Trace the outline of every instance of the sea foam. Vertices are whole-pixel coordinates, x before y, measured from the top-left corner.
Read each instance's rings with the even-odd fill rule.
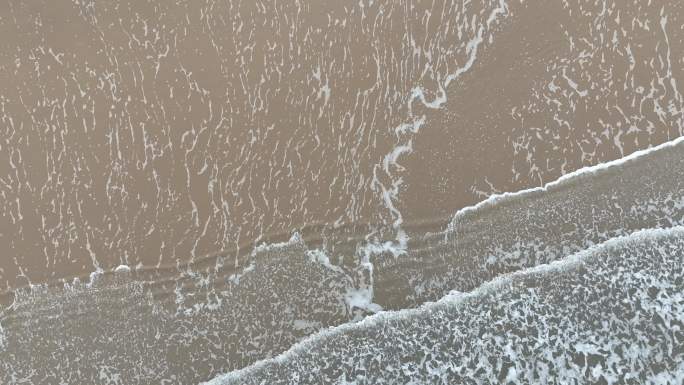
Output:
[[[267,382],[271,384],[344,383],[360,384],[423,383],[483,382],[545,383],[549,381],[568,381],[616,383],[629,380],[645,383],[680,383],[684,376],[681,365],[684,354],[678,347],[684,342],[681,332],[684,319],[684,275],[680,267],[684,259],[684,226],[670,229],[646,229],[625,237],[618,237],[559,261],[499,277],[468,293],[455,293],[415,309],[380,313],[355,324],[348,324],[321,332],[294,346],[284,354],[217,378],[205,384],[253,384]]]

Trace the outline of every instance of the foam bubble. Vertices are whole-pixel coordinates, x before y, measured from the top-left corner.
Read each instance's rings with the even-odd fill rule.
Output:
[[[125,265],[120,265],[114,269],[114,272],[117,273],[127,273],[131,272],[131,268],[129,266]]]

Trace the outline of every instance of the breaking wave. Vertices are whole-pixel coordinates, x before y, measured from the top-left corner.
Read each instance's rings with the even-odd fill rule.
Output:
[[[511,383],[520,384],[558,382],[673,384],[684,381],[684,272],[681,268],[684,258],[684,227],[670,229],[644,230],[625,237],[614,238],[600,245],[549,264],[502,276],[468,293],[452,293],[439,301],[411,310],[379,313],[355,324],[349,324],[317,334],[277,357],[215,379],[207,384],[214,385],[243,384],[395,384]]]
[[[245,370],[268,383],[295,378],[313,381],[319,376],[340,382],[395,381],[399,375],[419,382],[431,375],[450,380],[459,376],[504,377],[584,374],[590,378],[613,378],[606,365],[616,363],[627,366],[643,381],[679,373],[671,360],[679,355],[681,311],[681,279],[676,268],[681,261],[681,227],[684,223],[684,161],[683,140],[677,140],[607,166],[580,171],[546,187],[492,199],[476,207],[460,211],[443,232],[413,236],[405,255],[381,254],[372,258],[372,286],[368,286],[367,268],[351,269],[321,249],[310,248],[297,233],[287,242],[256,247],[248,265],[236,271],[215,261],[209,269],[187,266],[178,276],[145,280],[139,271],[125,267],[92,275],[88,282],[74,281],[61,286],[35,286],[16,292],[12,304],[0,312],[0,372],[4,383],[19,383],[42,377],[64,382],[122,384],[149,383],[198,383],[278,355],[302,339],[315,335],[289,353]],[[482,349],[515,356],[491,356],[491,363],[481,368],[467,352],[434,342],[453,333],[455,347],[466,347],[480,340]],[[644,303],[613,301],[628,295],[647,296],[656,277],[664,286],[658,288],[659,308],[636,309]],[[404,362],[391,373],[374,366],[363,367],[349,362],[386,362],[401,355]],[[641,370],[634,362],[648,362],[656,357],[667,364],[658,373]],[[627,343],[639,343],[642,350],[620,354],[599,350],[609,346],[624,349]],[[533,353],[547,357],[546,365],[532,368],[524,358]],[[622,333],[628,323],[641,332],[616,340],[597,340]],[[626,307],[611,319],[602,309],[610,304]],[[415,307],[447,296],[438,303],[396,313],[377,311]],[[343,349],[346,343],[369,353],[360,358]],[[303,345],[315,350],[315,356],[299,357]],[[589,306],[577,314],[594,321],[570,318],[580,305]],[[396,340],[407,355],[385,346]],[[246,372],[236,372],[215,382],[242,377]],[[547,333],[543,339],[530,339],[527,333]],[[378,325],[387,325],[387,334],[377,335]],[[299,365],[321,369],[298,373]],[[667,320],[666,328],[646,319]],[[525,333],[506,336],[504,331],[521,330]],[[585,300],[581,302],[559,301],[565,297]],[[366,332],[379,337],[372,345]],[[659,331],[651,342],[642,338]],[[343,324],[349,325],[330,331],[320,331]],[[562,370],[557,366],[564,359],[568,367]],[[671,230],[638,230],[677,227]]]

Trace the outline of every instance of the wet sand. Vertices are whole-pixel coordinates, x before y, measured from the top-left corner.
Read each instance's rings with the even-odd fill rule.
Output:
[[[472,2],[361,3],[346,7],[324,2],[289,4],[207,3],[195,8],[183,3],[122,3],[118,5],[41,2],[28,5],[10,1],[3,4],[3,16],[2,168],[2,285],[10,288],[80,275],[125,264],[131,266],[168,267],[220,252],[239,267],[257,242],[287,240],[295,229],[312,238],[325,238],[328,247],[376,231],[380,239],[393,239],[397,226],[443,225],[452,213],[493,193],[541,185],[577,168],[606,161],[678,136],[681,132],[682,99],[677,81],[681,76],[681,4],[613,3],[605,9],[584,4]],[[419,88],[431,108],[414,95]]]
[[[116,378],[195,383],[282,352],[297,341],[325,327],[358,320],[381,309],[397,310],[437,300],[452,290],[470,291],[502,274],[538,266],[639,229],[681,226],[682,144],[662,149],[633,162],[516,199],[464,213],[458,211],[497,194],[542,186],[576,170],[614,160],[675,139],[684,132],[684,5],[676,1],[364,1],[353,3],[322,1],[276,2],[83,2],[9,0],[0,4],[0,244],[0,358],[10,384],[37,368],[18,365],[22,357],[40,357],[41,369],[34,382],[65,376],[49,355],[56,350],[79,357],[80,342],[106,335],[147,341],[148,351],[91,347],[91,370],[66,382],[94,381],[102,367],[110,366],[100,383],[116,383]],[[95,326],[86,337],[66,324],[70,321]],[[144,373],[132,368],[136,359],[153,351]],[[103,319],[120,319],[131,335]],[[54,306],[63,309],[55,320],[48,315]],[[120,358],[109,363],[99,359],[108,353]],[[119,265],[128,272],[113,273]]]

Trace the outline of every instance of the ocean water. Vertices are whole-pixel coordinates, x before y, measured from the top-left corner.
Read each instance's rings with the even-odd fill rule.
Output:
[[[354,324],[349,324],[325,331],[294,346],[284,354],[213,380],[206,384],[382,384],[573,383],[622,383],[647,384],[680,383],[684,380],[684,269],[684,227],[675,227],[665,230],[643,230],[624,237],[618,237],[558,261],[498,277],[468,293],[456,292],[416,309],[381,313]]]
[[[207,273],[188,273],[166,281],[142,280],[135,272],[122,268],[61,287],[37,286],[18,292],[0,319],[3,333],[0,361],[5,382],[16,383],[38,379],[68,383],[194,383],[277,356],[239,374],[234,383],[383,383],[409,383],[493,381],[500,375],[502,362],[523,380],[572,378],[598,382],[601,374],[592,375],[595,366],[561,370],[560,362],[575,356],[570,346],[593,343],[589,349],[597,360],[616,360],[618,367],[604,377],[641,382],[659,376],[678,376],[681,361],[682,277],[684,207],[680,175],[684,175],[684,142],[678,140],[609,165],[582,170],[539,189],[501,196],[457,213],[445,231],[412,241],[408,252],[374,262],[372,291],[358,289],[368,278],[331,263],[324,251],[309,248],[297,234],[285,243],[259,247],[253,254],[253,264],[236,274],[220,268]],[[485,351],[503,354],[512,348],[508,360],[494,354],[497,363],[476,371]],[[631,344],[641,344],[648,335],[651,343],[627,358],[613,356]],[[663,291],[649,307],[633,299],[651,292],[653,284]],[[649,360],[658,358],[668,365],[646,377]],[[524,366],[548,355],[565,355],[534,368]],[[363,317],[380,310],[407,308],[416,310],[383,311],[357,324]],[[624,313],[603,308],[608,302],[624,307]],[[476,243],[462,229],[479,229]],[[549,226],[553,231],[529,231],[525,227]],[[387,362],[403,362],[405,367],[381,366]],[[653,322],[659,317],[669,320],[663,326]],[[482,350],[472,350],[476,341],[484,343]],[[352,322],[348,325],[314,334],[323,329]],[[455,363],[472,362],[458,369]]]
[[[681,384],[684,377],[682,271],[684,211],[684,4],[678,1],[606,0],[482,0],[240,1],[8,1],[0,5],[0,352],[0,384],[243,384],[626,383]]]

